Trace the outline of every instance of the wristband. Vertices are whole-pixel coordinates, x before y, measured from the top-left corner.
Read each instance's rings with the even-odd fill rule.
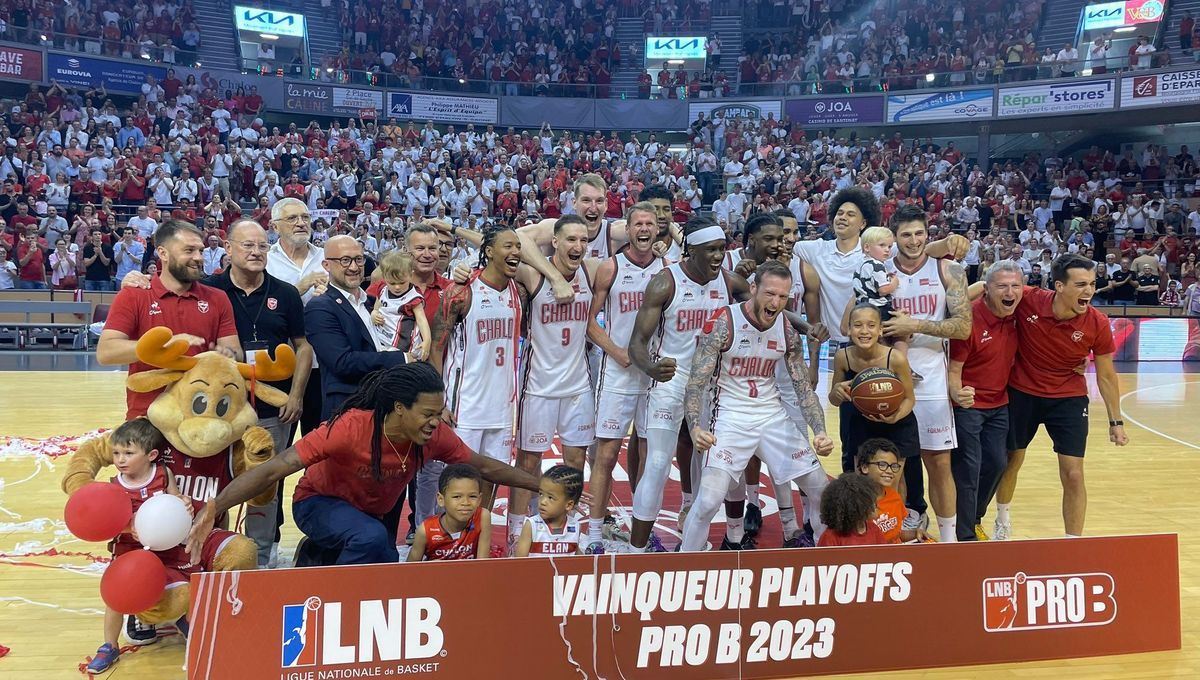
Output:
[[[1125,421],[1121,420],[1110,420],[1109,422],[1111,427],[1119,426],[1123,426]]]

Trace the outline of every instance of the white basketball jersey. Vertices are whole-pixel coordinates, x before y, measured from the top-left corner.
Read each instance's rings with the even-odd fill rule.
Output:
[[[894,310],[907,312],[912,318],[920,320],[941,321],[947,317],[946,290],[941,278],[939,260],[927,257],[921,267],[911,274],[907,273],[895,262],[900,285],[891,297]],[[948,340],[924,334],[915,334],[910,342],[907,356],[912,371],[922,374],[923,380],[914,385],[915,399],[947,399]]]
[[[664,256],[668,263],[674,263],[682,261],[683,257],[683,253],[682,246],[672,238],[670,238],[667,248],[665,256]]]
[[[728,250],[725,255],[723,266],[728,271],[733,272],[737,264],[744,259],[743,249],[738,248],[733,250]]]
[[[793,255],[789,262],[789,267],[792,277],[792,287],[788,309],[797,313],[802,313],[803,309],[803,297],[805,292],[805,288],[802,271],[802,261],[797,257]]]
[[[562,530],[556,533],[540,516],[536,515],[526,518],[526,522],[531,528],[531,543],[528,557],[554,557],[575,555],[578,551],[580,536],[579,522],[575,517],[568,516],[566,523]]]
[[[786,349],[785,321],[782,313],[768,329],[760,330],[746,315],[748,302],[729,306],[724,310],[729,329],[729,343],[722,351],[715,378],[715,387],[712,405],[713,420],[733,419],[744,422],[758,422],[781,417],[783,408],[777,385],[777,370],[785,361]]]
[[[560,398],[574,396],[588,391],[591,385],[586,357],[586,334],[593,292],[585,270],[581,265],[568,282],[575,291],[574,301],[564,304],[556,302],[551,287],[543,280],[531,297],[528,311],[526,340],[522,356],[522,393],[547,398]]]
[[[715,310],[728,305],[731,301],[724,273],[706,284],[697,283],[685,273],[681,264],[673,264],[664,269],[674,282],[674,295],[663,311],[651,354],[656,358],[670,357],[676,359],[676,372],[672,381],[686,384],[700,332],[705,323]]]
[[[401,296],[394,296],[386,285],[380,291],[378,299],[378,308],[383,318],[383,325],[373,326],[379,342],[387,346],[395,347],[406,351],[419,348],[424,339],[420,338],[419,330],[412,324],[410,344],[400,347],[401,335],[399,331],[405,316],[402,312],[403,308],[416,300],[424,301],[421,293],[413,286]]]
[[[515,282],[509,281],[504,289],[498,290],[484,281],[479,275],[474,275],[468,284],[468,311],[454,329],[450,339],[444,369],[448,405],[461,427],[477,429],[510,428],[513,422],[513,412],[516,396],[516,375],[518,332],[521,320],[520,297]]]
[[[644,299],[645,291],[652,277],[667,266],[663,258],[655,258],[645,267],[638,266],[622,251],[613,256],[614,266],[613,279],[605,302],[604,313],[606,331],[613,343],[622,348],[628,348],[637,315]],[[647,388],[649,378],[634,366],[624,367],[604,354],[600,362],[598,390],[621,394],[638,394]]]
[[[610,220],[606,219],[602,219],[600,227],[595,237],[589,240],[588,247],[588,257],[595,259],[606,259],[611,256]]]

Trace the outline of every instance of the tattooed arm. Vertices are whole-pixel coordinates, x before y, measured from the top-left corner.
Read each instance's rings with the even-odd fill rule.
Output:
[[[446,290],[442,304],[440,304],[431,324],[431,349],[429,355],[429,361],[440,374],[442,370],[448,341],[453,329],[465,315],[469,307],[470,289],[468,285],[455,284]]]
[[[785,361],[795,392],[800,410],[806,422],[813,432],[812,443],[818,455],[825,456],[833,451],[834,441],[827,435],[823,409],[815,392],[809,383],[809,368],[804,364],[803,349],[804,336],[784,326],[787,339],[787,350]]]
[[[949,317],[941,321],[916,320],[901,312],[893,312],[892,318],[883,324],[884,334],[890,337],[903,337],[918,333],[936,337],[963,340],[970,337],[972,320],[971,302],[969,298],[965,271],[962,265],[954,261],[940,260],[939,264],[946,289],[946,301]]]
[[[699,340],[685,392],[684,408],[687,421],[691,425],[692,440],[697,452],[707,451],[715,442],[715,437],[706,429],[700,425],[701,412],[704,396],[708,391],[720,357],[731,337],[726,312],[722,310],[713,316],[706,326],[704,334]]]

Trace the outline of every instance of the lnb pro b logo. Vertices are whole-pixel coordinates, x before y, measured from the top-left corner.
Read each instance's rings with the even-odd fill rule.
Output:
[[[1019,571],[1014,577],[987,578],[982,582],[984,627],[987,632],[999,632],[1108,625],[1116,618],[1115,582],[1108,573],[1095,573],[1031,576]]]

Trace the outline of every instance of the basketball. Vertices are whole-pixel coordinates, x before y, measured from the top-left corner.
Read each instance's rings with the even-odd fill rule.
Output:
[[[863,415],[889,416],[897,410],[906,396],[903,385],[895,373],[885,368],[872,367],[862,371],[853,380],[850,388],[851,402]]]

